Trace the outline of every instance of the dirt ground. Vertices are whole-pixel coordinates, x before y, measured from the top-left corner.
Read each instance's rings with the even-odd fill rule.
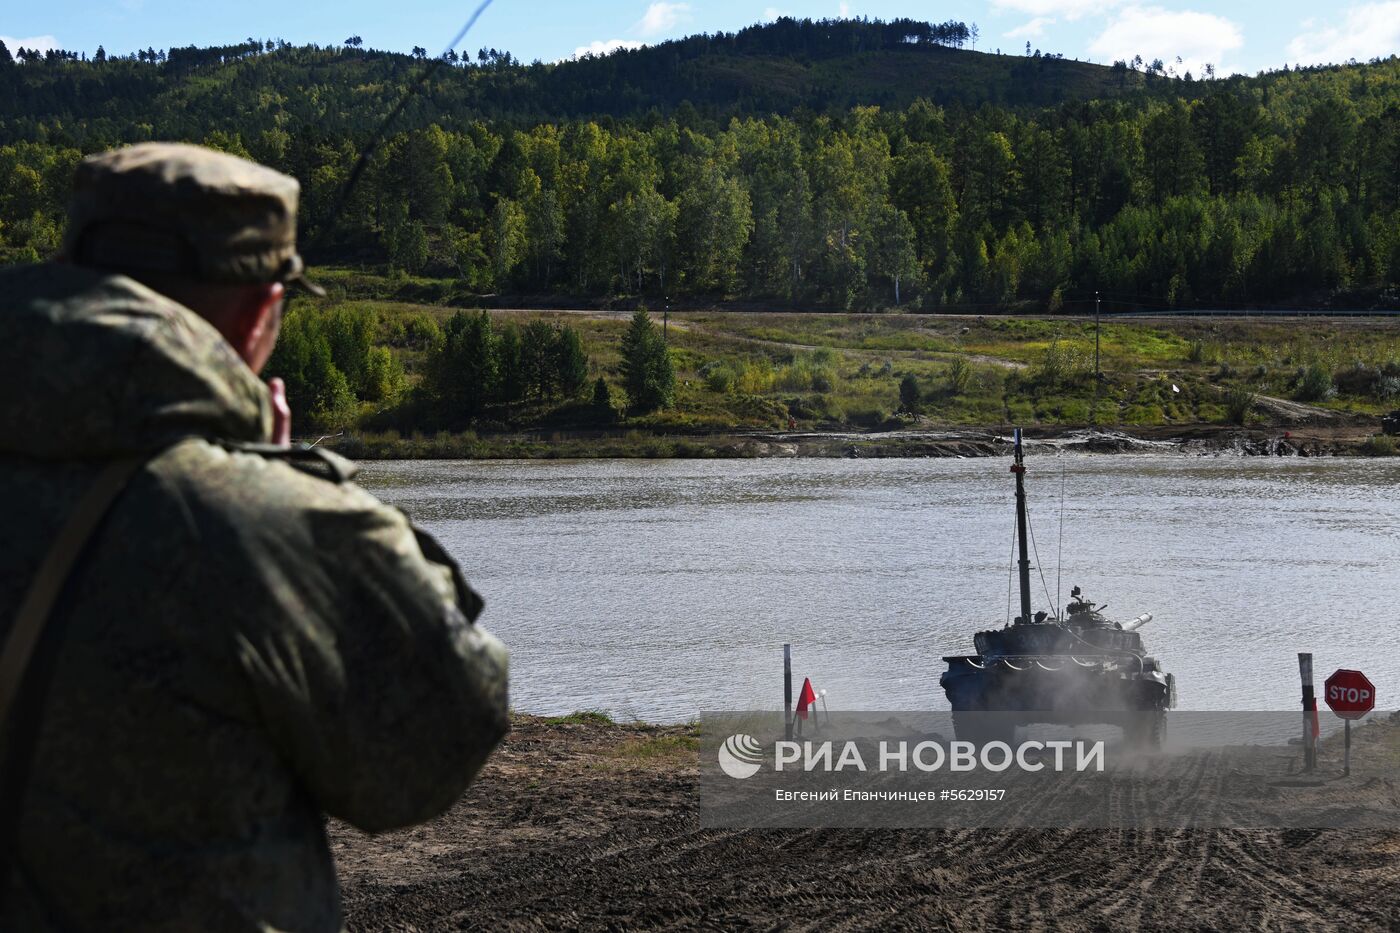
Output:
[[[331,833],[351,930],[559,929],[950,929],[1193,930],[1400,929],[1400,832],[1371,830],[1011,831],[967,830],[700,830],[696,819],[696,742],[686,727],[565,723],[522,717],[478,783],[447,815],[423,827],[371,838],[335,823]],[[1351,781],[1395,805],[1395,755],[1367,753],[1360,743]],[[1400,748],[1400,724],[1386,725],[1371,731]],[[1231,778],[1185,763],[1209,780]],[[1310,794],[1338,776],[1324,773]]]

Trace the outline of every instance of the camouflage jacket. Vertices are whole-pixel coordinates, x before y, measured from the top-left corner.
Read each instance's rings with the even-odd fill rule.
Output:
[[[106,459],[158,451],[116,502],[70,580],[50,623],[61,631],[20,825],[16,868],[5,896],[0,930],[336,931],[343,923],[322,811],[371,832],[427,820],[453,804],[507,729],[506,658],[500,643],[471,623],[481,605],[447,557],[403,517],[351,483],[349,463],[329,455],[280,456],[240,448],[267,438],[272,418],[266,389],[206,321],[127,278],[47,264],[0,275],[0,638],[57,531]],[[0,754],[11,745],[14,728],[0,732]]]

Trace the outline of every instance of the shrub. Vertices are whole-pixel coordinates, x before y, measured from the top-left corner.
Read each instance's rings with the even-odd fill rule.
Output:
[[[404,373],[398,360],[387,347],[377,346],[369,349],[366,357],[362,394],[365,399],[378,402],[386,402],[394,400],[403,390],[405,383]]]
[[[1364,454],[1370,456],[1394,456],[1398,450],[1394,437],[1383,435],[1371,435],[1360,446],[1360,451]]]
[[[771,362],[765,358],[755,361],[746,361],[736,377],[736,384],[741,392],[754,395],[767,393],[774,387],[775,375]]]
[[[799,359],[781,368],[778,372],[775,380],[778,388],[785,391],[800,391],[808,388],[811,383],[811,370],[806,360]]]
[[[1226,418],[1229,423],[1243,425],[1258,400],[1255,393],[1244,387],[1236,386],[1230,388],[1225,395],[1225,408]]]
[[[1319,364],[1313,364],[1303,368],[1297,375],[1297,387],[1294,394],[1295,400],[1309,402],[1321,401],[1331,397],[1336,393],[1333,384],[1332,375],[1326,368]]]
[[[1383,377],[1379,367],[1370,367],[1358,361],[1336,373],[1333,380],[1337,393],[1345,395],[1363,397],[1379,396]]]
[[[404,343],[395,345],[426,351],[433,351],[441,348],[445,339],[442,329],[435,320],[425,314],[420,313],[412,316],[402,326]]]
[[[880,408],[866,409],[856,410],[849,413],[849,419],[851,423],[869,427],[878,427],[889,421],[890,413]]]
[[[966,390],[971,380],[971,368],[965,358],[957,355],[950,363],[946,372],[948,393],[953,396],[962,395]]]
[[[1071,348],[1060,344],[1056,339],[1043,353],[1034,370],[1034,375],[1037,382],[1046,387],[1057,387],[1076,380],[1086,369],[1080,355]]]
[[[734,388],[735,376],[732,370],[722,365],[709,367],[707,363],[708,372],[702,371],[703,378],[708,389],[717,393],[728,393]]]
[[[910,414],[916,414],[919,408],[920,400],[920,391],[916,377],[911,373],[904,376],[899,387],[900,402],[901,410]]]

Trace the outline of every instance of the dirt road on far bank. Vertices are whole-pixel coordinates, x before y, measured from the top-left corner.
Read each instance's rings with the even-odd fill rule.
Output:
[[[685,727],[619,726],[596,723],[558,724],[524,716],[477,786],[446,816],[422,828],[370,838],[333,823],[332,834],[351,930],[718,928],[999,930],[1004,929],[1393,929],[1400,925],[1400,832],[1331,830],[1057,831],[699,830],[696,813],[694,741]],[[1354,772],[1352,779],[1389,795],[1391,769],[1376,763],[1374,774]]]

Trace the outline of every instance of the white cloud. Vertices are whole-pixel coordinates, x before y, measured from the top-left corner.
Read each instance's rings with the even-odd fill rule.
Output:
[[[602,57],[620,49],[634,49],[642,47],[644,43],[633,40],[614,39],[610,40],[597,40],[586,46],[580,46],[575,49],[573,57],[578,58],[589,56]]]
[[[1341,63],[1353,58],[1363,60],[1395,54],[1400,47],[1400,2],[1381,2],[1352,6],[1347,9],[1341,27],[1306,20],[1302,27],[1310,31],[1296,37],[1289,43],[1288,52],[1291,59],[1300,64]]]
[[[0,39],[14,56],[20,47],[41,53],[60,48],[57,39],[52,35],[46,35],[22,38],[0,35]]]
[[[642,18],[634,25],[633,32],[650,37],[669,32],[677,26],[691,19],[691,6],[684,2],[666,2],[659,0],[650,4]]]
[[[1062,17],[1069,20],[1077,20],[1086,15],[1100,13],[1115,5],[1119,0],[993,0],[993,7],[996,12],[1012,11],[1030,15],[1037,18],[1048,17]]]
[[[850,4],[844,1],[839,3],[839,16],[844,19],[850,17]]]
[[[1089,46],[1090,53],[1106,60],[1131,60],[1138,54],[1148,63],[1158,58],[1181,74],[1188,71],[1200,77],[1206,63],[1214,64],[1219,75],[1229,74],[1233,69],[1221,63],[1224,58],[1244,44],[1243,34],[1236,23],[1217,15],[1192,11],[1169,11],[1163,8],[1132,6],[1124,9]]]
[[[1043,34],[1046,26],[1054,24],[1057,20],[1047,17],[1036,17],[1028,22],[1003,34],[1004,37],[1015,39],[1039,37]]]
[[[775,7],[768,7],[763,11],[762,20],[765,22],[772,22],[782,17],[791,15],[790,11],[782,10]]]

